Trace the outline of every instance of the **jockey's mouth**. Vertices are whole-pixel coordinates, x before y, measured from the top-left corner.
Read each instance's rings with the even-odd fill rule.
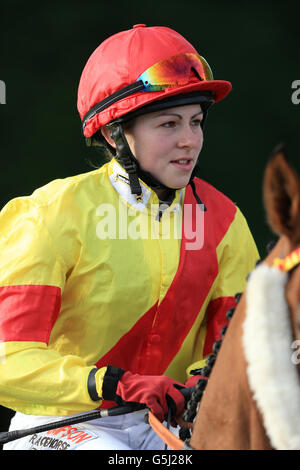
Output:
[[[194,160],[189,158],[180,158],[182,159],[172,160],[170,163],[175,166],[175,167],[185,171],[189,171],[193,168],[194,162]]]

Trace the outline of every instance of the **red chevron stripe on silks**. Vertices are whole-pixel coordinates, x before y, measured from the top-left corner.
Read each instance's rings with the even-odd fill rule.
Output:
[[[55,286],[41,285],[14,285],[0,287],[0,341],[32,341],[48,343],[51,331],[60,310],[61,302],[61,289]]]
[[[236,302],[235,297],[221,297],[211,301],[209,305],[206,313],[207,323],[207,330],[203,352],[204,357],[208,355],[212,352],[214,342],[221,339],[221,331],[223,327],[228,325],[228,321],[226,318],[226,314],[230,308],[236,308]]]
[[[160,304],[153,305],[117,343],[96,364],[99,368],[109,364],[120,367],[135,373],[154,375],[162,374],[176,355],[195,321],[218,273],[218,264],[216,248],[224,236],[234,218],[236,211],[236,207],[230,200],[203,181],[199,180],[196,183],[197,192],[208,210],[204,212],[204,245],[202,249],[196,250],[185,249],[188,242],[184,226],[182,236],[180,261],[178,269],[171,285],[165,297]],[[184,204],[193,204],[193,218],[195,218],[195,210],[200,210],[196,204],[191,188],[187,186]],[[191,220],[184,219],[184,223],[191,223]]]

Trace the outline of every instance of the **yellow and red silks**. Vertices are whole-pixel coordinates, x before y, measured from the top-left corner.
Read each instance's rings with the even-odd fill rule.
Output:
[[[115,186],[116,175],[123,170],[113,161],[98,170],[62,180],[57,180],[34,192],[32,196],[14,199],[1,211],[0,218],[1,241],[0,282],[0,404],[28,414],[65,415],[95,409],[95,403],[90,397],[87,386],[89,372],[97,366],[103,375],[107,363],[135,373],[151,375],[165,374],[180,382],[185,382],[191,370],[203,365],[205,356],[211,352],[213,342],[220,337],[220,330],[226,324],[225,315],[228,309],[234,305],[234,295],[244,289],[247,275],[254,267],[258,254],[247,224],[239,209],[226,197],[204,181],[196,180],[197,191],[208,210],[203,213],[204,245],[198,250],[186,250],[187,242],[183,225],[181,241],[173,237],[166,239],[161,234],[161,222],[152,220],[159,236],[151,239],[101,239],[96,235],[99,216],[98,207],[109,202],[118,212],[120,201],[127,208],[131,207],[126,182]],[[172,209],[179,203],[184,210],[186,204],[193,204],[193,215],[197,209],[191,187],[182,192],[178,191],[170,209],[170,217],[190,223],[183,215]],[[144,206],[158,203],[157,195],[144,185],[148,199]],[[150,219],[152,215],[146,212],[143,216]]]

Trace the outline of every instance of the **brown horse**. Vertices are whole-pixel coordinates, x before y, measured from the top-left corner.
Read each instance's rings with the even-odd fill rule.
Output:
[[[265,207],[270,228],[279,236],[278,242],[263,262],[258,265],[250,275],[246,289],[240,300],[224,337],[198,410],[189,444],[193,449],[202,450],[206,449],[217,450],[300,449],[300,369],[297,348],[300,343],[300,184],[297,174],[287,162],[283,149],[278,149],[266,167],[263,187]]]

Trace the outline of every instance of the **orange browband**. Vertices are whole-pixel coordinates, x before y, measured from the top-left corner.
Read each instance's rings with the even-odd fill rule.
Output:
[[[291,270],[300,263],[300,247],[297,248],[297,249],[293,251],[283,259],[278,258],[274,258],[273,265],[282,271],[287,272]]]

